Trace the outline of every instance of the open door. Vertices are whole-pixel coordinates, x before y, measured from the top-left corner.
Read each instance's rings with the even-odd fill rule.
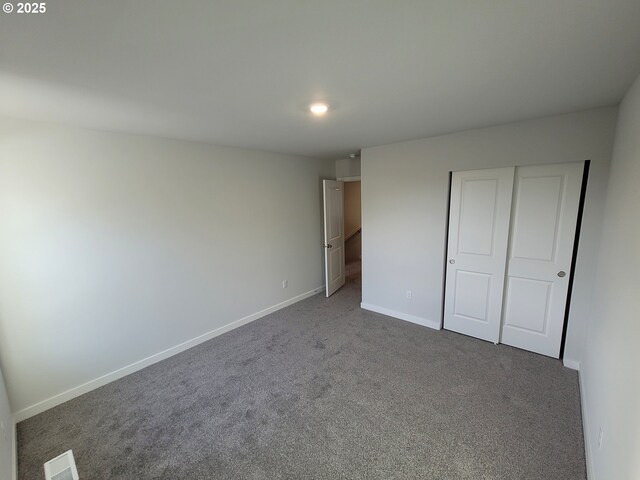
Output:
[[[323,180],[324,224],[324,238],[325,262],[326,296],[328,297],[340,288],[345,284],[345,265],[344,242],[344,186],[343,182],[330,180]]]

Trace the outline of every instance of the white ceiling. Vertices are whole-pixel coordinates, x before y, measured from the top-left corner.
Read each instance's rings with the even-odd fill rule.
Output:
[[[337,157],[360,148],[518,120],[618,103],[640,70],[640,0],[344,0],[49,0],[46,14],[0,14],[0,115],[54,121],[87,127],[207,141],[211,143],[323,157]],[[333,109],[325,119],[312,118],[305,109],[312,100],[328,101]]]

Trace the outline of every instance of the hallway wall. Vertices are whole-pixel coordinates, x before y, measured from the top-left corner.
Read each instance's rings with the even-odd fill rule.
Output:
[[[345,238],[348,238],[361,228],[361,181],[344,182],[344,222]],[[361,259],[361,234],[357,234],[345,243],[345,259],[346,263]]]

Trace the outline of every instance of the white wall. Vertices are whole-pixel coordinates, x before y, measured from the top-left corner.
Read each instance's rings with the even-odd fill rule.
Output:
[[[0,480],[9,480],[13,477],[14,457],[14,451],[13,442],[14,428],[12,416],[3,376],[0,369]]]
[[[593,480],[640,480],[640,213],[640,76],[621,104],[606,200],[605,215],[593,303],[593,313],[589,325],[585,353],[581,371],[588,454]],[[598,449],[598,437],[601,426],[603,430],[602,445]]]
[[[442,310],[449,171],[520,165],[592,160],[568,329],[565,358],[577,361],[581,359],[587,318],[590,311],[595,259],[602,222],[602,208],[608,173],[617,109],[612,107],[468,131],[437,137],[365,149],[362,153],[363,303],[379,307],[385,311],[426,324],[435,325],[441,321]],[[406,290],[412,290],[412,300],[406,298]]]
[[[357,158],[345,158],[336,160],[335,164],[336,174],[336,179],[355,177],[359,177],[361,174],[361,160],[358,156]]]
[[[347,237],[356,231],[361,228],[361,181],[344,182],[344,230]]]
[[[0,359],[14,412],[266,308],[322,286],[321,211],[320,179],[334,177],[334,162],[188,142],[63,127],[45,123],[0,119],[0,354]],[[288,289],[281,288],[284,279],[289,281]]]

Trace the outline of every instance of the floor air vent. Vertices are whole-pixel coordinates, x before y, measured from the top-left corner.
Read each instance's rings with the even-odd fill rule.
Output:
[[[49,461],[44,464],[45,474],[46,480],[79,480],[79,478],[73,454],[71,450],[68,451]]]

